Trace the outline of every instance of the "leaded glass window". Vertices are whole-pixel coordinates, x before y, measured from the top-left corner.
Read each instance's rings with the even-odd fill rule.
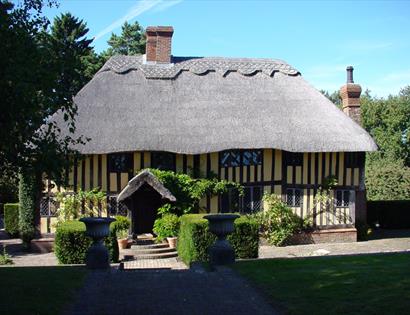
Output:
[[[337,190],[336,193],[336,207],[349,207],[350,193],[350,191],[348,190]]]
[[[302,203],[302,199],[303,195],[301,189],[289,188],[287,189],[286,190],[286,202],[288,206],[293,207],[300,207]]]
[[[117,154],[112,154],[108,155],[108,166],[109,172],[132,172],[133,170],[133,154],[131,153],[115,153]]]
[[[292,166],[302,166],[303,162],[303,153],[291,152],[286,152],[286,155],[287,165]]]
[[[235,167],[243,165],[245,166],[252,165],[262,165],[262,150],[228,150],[221,152],[220,163],[222,167]]]
[[[241,158],[240,151],[236,150],[230,150],[226,151],[223,151],[221,154],[221,158],[220,163],[222,167],[233,167],[240,166],[241,162]]]
[[[151,155],[151,166],[152,168],[156,168],[162,170],[168,170],[175,171],[175,154],[167,152],[152,152]]]
[[[262,151],[260,150],[247,150],[242,152],[242,165],[246,166],[249,165],[258,165],[262,164]]]

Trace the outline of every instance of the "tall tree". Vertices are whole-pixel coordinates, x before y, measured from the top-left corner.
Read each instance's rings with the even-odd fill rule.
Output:
[[[144,54],[145,52],[146,39],[144,29],[140,26],[138,22],[131,24],[126,21],[122,27],[121,35],[115,35],[113,32],[108,42],[109,47],[106,53],[111,56],[116,54],[129,55],[133,55]]]
[[[377,152],[367,153],[366,164],[366,182],[369,200],[391,200],[410,199],[410,86],[406,86],[398,95],[391,95],[386,98],[380,98],[372,97],[368,90],[362,98],[362,120],[364,128],[370,133],[375,140],[379,148]]]
[[[339,93],[339,91],[334,91],[331,93],[325,90],[320,90],[321,93],[325,96],[334,104],[338,107],[341,108],[342,106],[341,99]]]

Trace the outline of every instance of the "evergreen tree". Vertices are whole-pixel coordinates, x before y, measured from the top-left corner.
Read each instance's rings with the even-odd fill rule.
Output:
[[[127,55],[135,55],[144,54],[145,52],[146,39],[144,30],[137,21],[132,24],[127,23],[126,21],[122,27],[121,35],[116,35],[113,33],[108,41],[109,47],[107,51],[107,55],[111,56],[116,54]]]

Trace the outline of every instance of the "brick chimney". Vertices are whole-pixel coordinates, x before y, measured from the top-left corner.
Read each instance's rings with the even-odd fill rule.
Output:
[[[146,61],[153,63],[162,63],[166,64],[171,62],[171,50],[172,36],[174,31],[172,26],[149,26],[146,30],[146,35],[147,39],[146,46]]]
[[[353,70],[354,70],[352,66],[348,66],[346,69],[347,73],[347,83],[341,87],[339,93],[342,100],[342,109],[344,113],[350,117],[360,125],[361,123],[360,95],[362,90],[360,84],[354,84],[353,77]]]

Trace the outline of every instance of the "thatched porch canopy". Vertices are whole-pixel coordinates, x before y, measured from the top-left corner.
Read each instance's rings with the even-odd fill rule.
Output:
[[[151,187],[161,195],[163,199],[166,199],[170,201],[176,201],[176,199],[166,187],[148,170],[144,170],[129,181],[125,188],[121,192],[118,196],[118,201],[123,201],[130,197],[139,189],[145,184],[149,185]]]

